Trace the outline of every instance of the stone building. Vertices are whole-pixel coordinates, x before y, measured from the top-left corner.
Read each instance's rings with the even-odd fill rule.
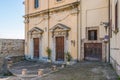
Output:
[[[104,23],[109,21],[108,18],[108,1],[110,0],[25,0],[25,17],[24,15],[25,21],[25,55],[27,59],[40,60],[47,60],[48,54],[47,56],[46,50],[48,46],[52,51],[51,58],[53,62],[63,62],[67,59],[65,57],[67,52],[69,52],[72,57],[73,62],[74,61],[87,59],[88,60],[93,60],[106,61],[108,57],[108,49],[107,51],[108,46],[105,42],[104,37],[107,37],[108,32],[104,27]]]
[[[120,0],[110,0],[110,20],[111,24],[110,22],[111,30],[110,46],[110,61],[117,72],[119,76],[120,74]]]

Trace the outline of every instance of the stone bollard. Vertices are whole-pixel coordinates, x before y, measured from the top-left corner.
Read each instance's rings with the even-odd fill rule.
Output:
[[[27,69],[22,69],[22,75],[26,75],[27,73]]]
[[[53,65],[52,68],[53,71],[56,71],[57,69],[56,65]]]
[[[9,70],[12,65],[10,64],[9,64],[8,63],[7,67]]]
[[[8,68],[10,68],[12,66],[13,62],[14,61],[8,61]]]
[[[43,69],[38,69],[38,76],[40,76],[40,78],[43,74]]]
[[[62,63],[61,68],[64,68],[66,66],[63,64]]]

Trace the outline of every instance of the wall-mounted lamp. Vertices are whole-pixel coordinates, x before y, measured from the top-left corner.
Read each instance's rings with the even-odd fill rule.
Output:
[[[107,30],[109,26],[109,22],[100,22],[100,25],[103,25],[107,33]]]
[[[75,48],[75,40],[71,40],[71,46],[72,44]]]

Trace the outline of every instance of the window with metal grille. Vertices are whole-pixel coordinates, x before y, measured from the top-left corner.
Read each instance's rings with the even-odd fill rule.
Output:
[[[88,30],[88,40],[97,40],[97,30]]]

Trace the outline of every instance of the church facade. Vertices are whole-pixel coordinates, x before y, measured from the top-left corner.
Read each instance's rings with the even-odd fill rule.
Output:
[[[27,59],[37,60],[41,60],[45,61],[48,59],[48,55],[46,51],[49,48],[51,51],[51,60],[54,62],[65,62],[66,60],[66,53],[70,54],[72,58],[72,61],[88,60],[107,61],[108,61],[108,55],[109,57],[108,50],[108,45],[106,42],[106,40],[108,36],[108,30],[104,24],[105,23],[109,21],[108,14],[109,11],[108,6],[109,8],[108,2],[110,0],[25,0],[25,17],[24,15],[25,21],[25,55]]]

